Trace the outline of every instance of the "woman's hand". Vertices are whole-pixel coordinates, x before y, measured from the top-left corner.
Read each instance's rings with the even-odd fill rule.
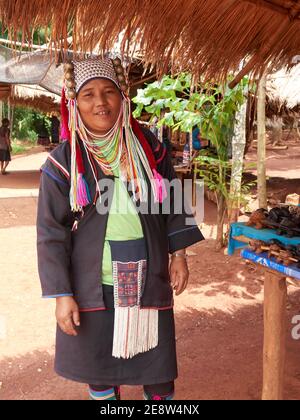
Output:
[[[78,306],[73,297],[60,297],[56,299],[56,316],[57,322],[62,331],[67,335],[76,336],[78,335],[75,327],[80,327],[80,319],[79,310]]]
[[[172,256],[170,267],[170,272],[171,284],[176,293],[176,296],[180,295],[186,288],[188,283],[189,273],[187,262],[185,257],[177,256]]]

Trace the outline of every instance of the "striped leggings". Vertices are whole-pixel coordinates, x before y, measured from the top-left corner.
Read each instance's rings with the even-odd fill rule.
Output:
[[[143,386],[145,400],[172,400],[174,396],[174,381],[162,384],[148,385]],[[120,400],[120,386],[103,385],[103,386],[89,384],[89,394],[91,400]]]

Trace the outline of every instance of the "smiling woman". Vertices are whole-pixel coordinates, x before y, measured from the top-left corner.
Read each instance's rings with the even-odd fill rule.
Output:
[[[174,192],[167,192],[163,178],[172,181],[176,176],[164,146],[148,131],[142,129],[132,116],[130,100],[125,93],[126,83],[120,60],[91,58],[66,64],[65,87],[62,97],[62,137],[68,140],[52,152],[42,169],[37,222],[39,272],[44,297],[56,298],[57,335],[56,340],[55,370],[60,376],[89,384],[90,398],[96,400],[120,399],[119,385],[144,385],[145,399],[172,399],[177,369],[173,300],[173,289],[178,296],[186,287],[189,276],[184,248],[204,239],[196,224],[190,225],[191,220],[182,201],[182,214],[178,214],[178,204],[175,211]],[[99,181],[109,181],[113,184],[112,199],[106,213],[97,213],[96,200],[102,200],[105,190]],[[163,213],[162,201],[167,198],[171,204],[167,214]],[[153,214],[148,212],[154,199],[157,204]],[[168,252],[172,254],[170,268]]]
[[[78,107],[82,119],[87,129],[94,133],[96,135],[106,135],[112,128],[118,119],[120,112],[121,112],[122,98],[120,91],[112,81],[105,79],[95,79],[86,83],[81,89],[77,98]]]

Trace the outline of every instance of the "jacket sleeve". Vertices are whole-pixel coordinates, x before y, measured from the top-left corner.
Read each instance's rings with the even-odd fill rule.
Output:
[[[71,235],[72,214],[69,203],[69,184],[67,179],[48,159],[41,169],[41,178],[39,194],[37,218],[37,245],[38,267],[42,290],[43,297],[47,298],[63,296],[72,296],[73,294],[70,278]]]
[[[169,248],[169,253],[173,253],[178,250],[186,248],[200,241],[205,240],[193,217],[189,206],[185,199],[183,194],[179,197],[175,197],[174,190],[172,187],[170,190],[170,211],[165,215],[168,234]],[[167,151],[166,146],[163,144],[148,130],[142,129],[152,148],[156,162],[158,171],[166,181],[170,181],[177,180],[178,178],[172,164],[170,155]],[[179,213],[176,209],[178,208],[183,210]],[[181,202],[175,202],[175,200],[180,200]]]

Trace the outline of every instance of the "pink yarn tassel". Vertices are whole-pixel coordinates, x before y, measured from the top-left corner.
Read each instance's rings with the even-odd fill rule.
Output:
[[[90,196],[87,183],[86,182],[82,174],[78,174],[77,183],[77,204],[82,207],[84,207],[90,204]]]
[[[70,141],[71,136],[68,124],[69,124],[69,113],[67,105],[67,100],[65,94],[65,88],[62,89],[61,108],[61,117],[60,136],[61,140],[66,141]]]
[[[156,190],[158,194],[158,202],[161,203],[162,203],[167,196],[167,192],[163,177],[154,169],[153,168],[154,182],[155,180]]]
[[[63,141],[68,141],[69,132],[68,131],[64,125],[62,125],[61,128],[61,132],[60,137],[62,140]]]

